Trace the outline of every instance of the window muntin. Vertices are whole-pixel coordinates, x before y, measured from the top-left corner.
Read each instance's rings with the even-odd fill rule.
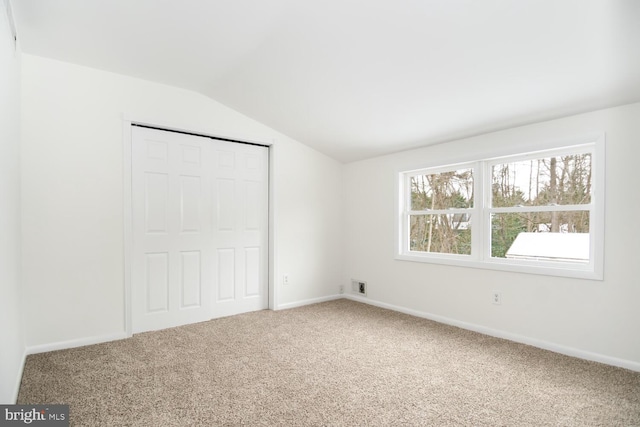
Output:
[[[456,165],[400,173],[401,190],[398,259],[411,260],[563,276],[602,279],[604,208],[604,138],[595,136],[585,144],[536,151]],[[438,197],[438,179],[445,179],[446,184]],[[471,179],[461,179],[466,171]]]

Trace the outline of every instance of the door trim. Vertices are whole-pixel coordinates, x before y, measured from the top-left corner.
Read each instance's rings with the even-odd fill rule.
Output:
[[[276,290],[276,273],[275,268],[276,262],[275,241],[276,237],[275,228],[275,203],[273,203],[275,191],[275,183],[274,174],[276,158],[275,140],[260,139],[239,135],[229,135],[221,132],[208,130],[200,131],[188,126],[176,126],[153,120],[140,120],[123,114],[122,118],[123,170],[123,206],[124,278],[124,327],[127,337],[133,336],[132,313],[132,272],[133,250],[133,223],[132,164],[132,126],[137,125],[156,129],[195,135],[235,142],[264,146],[268,148],[269,163],[268,180],[268,266],[268,308],[273,311],[278,309]]]

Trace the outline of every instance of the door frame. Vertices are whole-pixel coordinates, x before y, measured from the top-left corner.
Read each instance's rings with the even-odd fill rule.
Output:
[[[134,124],[164,130],[220,139],[230,140],[266,146],[268,150],[268,238],[267,248],[268,252],[268,290],[268,309],[277,310],[277,292],[275,267],[276,263],[275,238],[275,205],[274,201],[275,187],[274,173],[276,161],[276,140],[260,139],[243,135],[228,134],[211,129],[203,130],[189,126],[171,125],[163,121],[133,118],[123,113],[122,119],[123,145],[123,220],[124,262],[124,322],[125,332],[128,337],[133,336],[132,313],[132,290],[133,232],[133,214],[132,169],[133,165],[132,152],[132,134],[131,129]]]

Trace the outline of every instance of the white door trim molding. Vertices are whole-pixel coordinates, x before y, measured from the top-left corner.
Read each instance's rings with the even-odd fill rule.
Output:
[[[166,130],[199,135],[213,138],[234,140],[262,145],[269,148],[268,221],[268,294],[269,309],[274,310],[278,308],[276,291],[275,268],[276,263],[275,238],[275,212],[274,203],[275,185],[274,172],[276,160],[275,140],[257,138],[244,135],[232,135],[217,131],[196,129],[190,126],[183,126],[172,124],[157,120],[141,119],[122,114],[123,148],[123,205],[124,279],[124,321],[125,333],[127,337],[133,336],[132,313],[132,268],[133,246],[133,225],[132,158],[132,138],[131,129],[133,125],[141,125]]]

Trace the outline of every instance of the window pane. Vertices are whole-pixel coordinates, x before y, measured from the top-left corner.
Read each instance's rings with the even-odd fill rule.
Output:
[[[473,207],[473,173],[472,169],[462,169],[460,170],[452,171],[435,174],[421,175],[417,175],[411,176],[410,182],[411,186],[411,210],[427,210],[457,208],[469,208]]]
[[[458,213],[454,214],[428,215],[410,215],[410,250],[424,252],[458,254],[471,255],[471,228],[470,215],[465,213]]]
[[[564,212],[502,213],[492,214],[491,221],[492,228],[491,257],[502,258],[554,261],[589,262],[589,211],[566,211]]]
[[[551,157],[493,165],[492,170],[492,207],[533,206],[563,205],[576,204],[589,204],[591,200],[591,165],[591,153]]]

